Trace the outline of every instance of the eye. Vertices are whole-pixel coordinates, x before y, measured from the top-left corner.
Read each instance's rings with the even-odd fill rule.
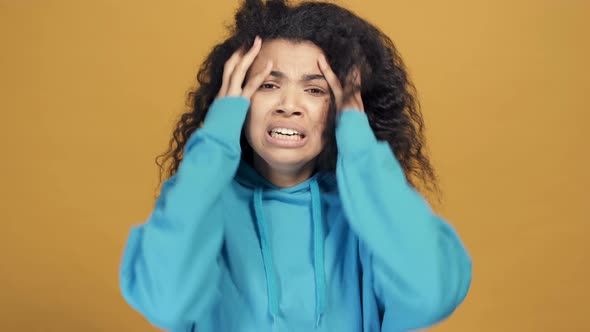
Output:
[[[315,95],[321,95],[325,94],[325,91],[323,89],[317,88],[310,88],[305,91],[307,91],[312,94]]]
[[[277,85],[273,83],[263,83],[260,87],[260,89],[264,90],[268,90],[275,89],[279,88],[278,85]]]

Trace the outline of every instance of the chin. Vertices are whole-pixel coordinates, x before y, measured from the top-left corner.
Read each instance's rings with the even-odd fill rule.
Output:
[[[298,170],[304,167],[315,160],[317,158],[313,157],[308,158],[302,157],[301,153],[293,150],[294,151],[276,151],[279,153],[257,153],[264,162],[272,169],[279,171],[289,171]]]
[[[292,157],[294,158],[263,158],[266,163],[273,169],[278,170],[290,171],[302,168],[313,160],[308,159],[304,159],[298,158]]]

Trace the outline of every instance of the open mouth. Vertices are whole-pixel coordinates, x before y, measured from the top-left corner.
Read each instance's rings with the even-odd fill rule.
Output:
[[[306,145],[308,139],[306,131],[305,133],[305,128],[294,124],[284,123],[275,123],[268,127],[266,133],[267,133],[266,138],[267,142],[273,146],[283,148],[300,148]]]
[[[293,129],[283,128],[274,128],[269,131],[268,132],[269,136],[276,139],[291,140],[295,141],[302,140],[305,138],[305,134],[301,133],[300,132]]]

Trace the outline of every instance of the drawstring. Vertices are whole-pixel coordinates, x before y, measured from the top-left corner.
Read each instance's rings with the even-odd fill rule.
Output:
[[[312,202],[312,210],[313,232],[314,240],[313,244],[314,254],[314,274],[316,286],[316,328],[320,325],[321,319],[325,311],[326,297],[326,289],[324,263],[324,233],[321,203],[319,186],[315,178],[310,179],[310,187]],[[264,219],[262,209],[262,187],[257,187],[254,192],[253,200],[256,220],[259,233],[263,261],[267,283],[267,289],[270,313],[274,321],[278,315],[279,305],[277,282],[268,238],[264,224]]]
[[[312,212],[314,239],[314,267],[316,287],[316,327],[320,326],[320,321],[325,309],[325,287],[324,252],[324,237],[323,222],[319,187],[315,177],[310,183],[311,194],[312,198]]]
[[[276,276],[274,268],[270,246],[268,242],[268,238],[264,224],[262,208],[262,187],[256,187],[254,194],[254,203],[255,215],[260,237],[260,241],[267,285],[267,293],[269,304],[270,312],[273,322],[278,314],[278,296]]]

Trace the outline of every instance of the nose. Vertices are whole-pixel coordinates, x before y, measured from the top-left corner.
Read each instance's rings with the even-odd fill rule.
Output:
[[[289,117],[292,116],[300,116],[303,114],[300,109],[298,99],[297,92],[290,88],[283,89],[280,102],[275,111],[276,114]]]

